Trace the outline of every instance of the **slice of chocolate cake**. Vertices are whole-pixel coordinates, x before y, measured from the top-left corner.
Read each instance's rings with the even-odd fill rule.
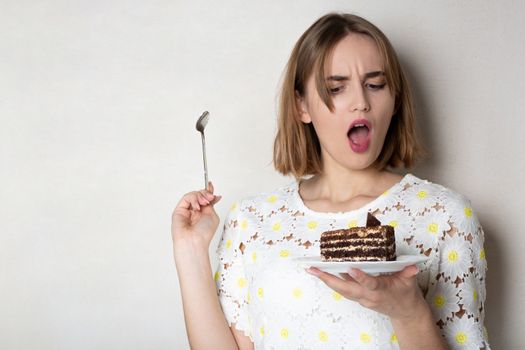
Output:
[[[396,253],[394,227],[387,225],[383,225],[372,215],[368,213],[366,227],[358,227],[322,232],[320,242],[321,256],[323,261],[391,261],[396,259]]]

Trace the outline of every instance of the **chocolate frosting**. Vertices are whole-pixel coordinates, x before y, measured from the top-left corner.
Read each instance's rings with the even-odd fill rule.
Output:
[[[369,212],[368,211],[367,218],[366,227],[372,227],[381,226],[381,222],[374,216]]]

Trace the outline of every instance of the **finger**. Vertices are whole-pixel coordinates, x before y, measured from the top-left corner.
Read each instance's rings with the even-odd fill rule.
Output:
[[[209,203],[212,205],[214,205],[222,199],[222,196],[218,195]]]
[[[187,193],[182,197],[176,206],[176,209],[190,209],[191,205],[190,200],[189,202],[190,193]]]
[[[172,222],[180,223],[181,221],[176,218],[181,216],[187,220],[192,216],[191,211],[194,211],[200,209],[198,205],[195,201],[196,196],[196,192],[189,192],[183,196],[175,208],[172,215]]]
[[[201,190],[199,193],[205,198],[209,201],[211,201],[216,197],[213,194],[206,190]]]
[[[349,275],[352,276],[355,281],[367,289],[373,291],[379,289],[382,285],[381,280],[379,277],[375,277],[367,274],[362,271],[361,270],[353,268],[349,270]]]
[[[198,196],[194,195],[187,199],[190,201],[191,205],[191,210],[200,210],[200,206],[198,202],[197,197]]]
[[[346,281],[331,274],[320,270],[314,267],[310,267],[305,271],[317,277],[322,281],[329,287],[349,299],[357,300],[361,294],[358,287],[358,284],[350,281]]]
[[[207,189],[212,195],[214,192],[214,187],[212,182],[210,181],[208,181],[208,185]]]
[[[339,273],[339,276],[343,279],[347,281],[351,281],[355,282],[355,280],[347,273]]]
[[[406,267],[403,270],[395,274],[398,276],[404,279],[410,279],[417,275],[419,271],[419,268],[415,265],[410,265]]]
[[[198,193],[194,191],[192,192],[186,193],[181,199],[178,204],[177,203],[176,209],[180,210],[181,209],[187,210],[191,210],[194,205],[195,201],[196,193]]]
[[[200,205],[205,206],[209,204],[210,202],[205,196],[205,195],[200,192],[198,193],[197,194],[197,198]]]
[[[215,196],[215,198],[206,205],[201,208],[202,212],[204,215],[208,215],[210,214],[214,216],[218,216],[217,215],[215,211],[214,206],[222,197],[220,196]]]

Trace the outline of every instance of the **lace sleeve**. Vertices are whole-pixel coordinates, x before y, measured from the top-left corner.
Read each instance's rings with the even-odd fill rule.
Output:
[[[452,349],[490,349],[484,327],[486,259],[483,247],[484,239],[483,231],[469,201],[464,197],[457,195],[447,199],[444,204],[444,209],[447,213],[449,218],[450,230],[444,233],[438,244],[438,253],[439,261],[437,273],[432,276],[430,288],[426,298],[430,305],[438,325],[442,330],[443,335]]]
[[[218,259],[218,267],[215,273],[214,277],[220,302],[224,313],[229,325],[235,324],[235,328],[242,331],[248,336],[250,335],[248,318],[247,313],[247,296],[248,282],[245,275],[240,247],[239,226],[240,206],[236,203],[230,209],[230,211],[225,221],[221,240],[217,249]]]

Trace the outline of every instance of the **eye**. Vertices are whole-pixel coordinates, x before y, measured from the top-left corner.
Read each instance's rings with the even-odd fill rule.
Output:
[[[337,87],[333,87],[329,89],[330,93],[334,95],[340,93],[344,88],[344,86],[335,86]]]
[[[381,83],[383,84],[366,84],[367,87],[371,90],[375,91],[383,89],[386,85],[386,83]]]

